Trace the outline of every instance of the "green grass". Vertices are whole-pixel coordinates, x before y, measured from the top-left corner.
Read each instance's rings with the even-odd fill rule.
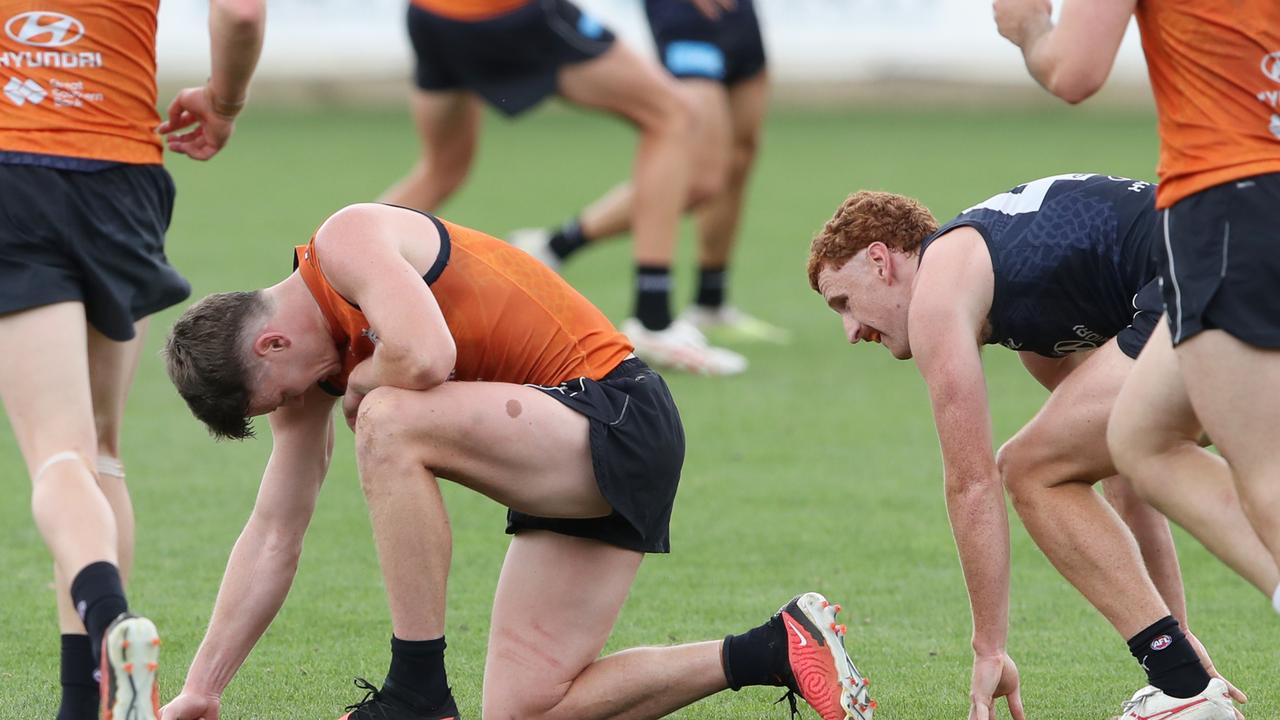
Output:
[[[967,706],[969,614],[943,503],[939,460],[927,398],[915,369],[873,346],[849,348],[836,319],[808,288],[803,272],[808,242],[846,193],[865,186],[919,195],[941,218],[1020,181],[1060,172],[1097,171],[1150,179],[1155,161],[1154,121],[1146,115],[1109,115],[1064,109],[1046,113],[776,113],[770,118],[733,273],[735,302],[796,332],[793,346],[749,348],[752,371],[731,380],[669,377],[687,425],[689,451],[672,533],[674,553],[646,561],[608,649],[716,638],[756,624],[797,591],[818,588],[848,607],[851,650],[875,683],[881,718],[963,718]],[[340,205],[373,198],[409,166],[417,151],[407,116],[399,113],[248,113],[226,153],[207,165],[172,159],[180,196],[168,244],[172,259],[192,281],[196,294],[272,283],[289,269],[289,251]],[[270,441],[215,445],[189,415],[165,378],[155,349],[177,311],[158,317],[128,410],[125,455],[139,522],[137,567],[130,597],[167,635],[163,689],[174,692],[204,630],[229,548],[249,512]],[[389,622],[347,430],[343,429],[290,600],[224,697],[224,718],[331,718],[356,698],[352,675],[381,679],[386,667]],[[441,214],[497,235],[523,225],[557,222],[628,171],[632,142],[626,127],[596,117],[551,111],[510,124],[491,116],[470,184]],[[1022,670],[1024,697],[1033,717],[1090,720],[1112,715],[1144,679],[1118,636],[1053,570],[1014,521],[1011,652]],[[0,506],[0,718],[52,717],[57,701],[57,639],[48,556],[29,516],[27,479],[8,428],[0,428],[0,486],[11,500]],[[1276,619],[1259,596],[1186,536],[1178,534],[1193,625],[1225,673],[1254,696],[1251,717],[1280,717]],[[450,675],[466,717],[477,718],[489,601],[505,546],[502,508],[459,487],[445,487],[456,539],[448,631]],[[1044,394],[1021,370],[1013,354],[996,348],[986,353],[997,441],[1009,437],[1041,404]],[[568,268],[566,277],[617,320],[628,311],[631,279],[625,243],[589,252]],[[684,718],[784,718],[772,689],[719,695],[677,715]],[[678,280],[680,303],[692,295],[687,230]]]

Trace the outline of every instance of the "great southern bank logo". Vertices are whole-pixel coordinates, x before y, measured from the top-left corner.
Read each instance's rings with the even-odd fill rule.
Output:
[[[83,23],[74,17],[61,13],[42,11],[32,11],[15,15],[5,23],[5,32],[11,39],[26,45],[47,48],[61,47],[75,43],[83,37],[85,32]]]
[[[1264,56],[1262,60],[1261,67],[1263,74],[1273,81],[1280,83],[1280,52],[1273,52]]]

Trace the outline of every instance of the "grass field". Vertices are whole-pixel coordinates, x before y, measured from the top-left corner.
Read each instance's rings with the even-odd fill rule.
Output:
[[[669,378],[686,423],[689,451],[672,533],[674,553],[647,559],[608,649],[718,638],[756,624],[799,590],[818,589],[846,605],[850,650],[874,683],[881,719],[963,718],[967,709],[969,614],[943,504],[940,463],[926,395],[913,365],[894,362],[881,347],[845,345],[838,321],[809,289],[803,271],[809,239],[846,193],[864,186],[918,195],[942,218],[1021,181],[1061,172],[1096,171],[1152,179],[1156,153],[1153,118],[1064,109],[1051,112],[774,113],[769,122],[733,274],[732,300],[795,331],[791,347],[744,347],[753,364],[749,374],[729,379]],[[226,153],[207,165],[171,159],[180,195],[168,243],[172,260],[192,281],[196,294],[271,284],[288,270],[291,245],[304,241],[328,213],[349,202],[372,199],[408,167],[418,150],[405,113],[248,113]],[[176,692],[206,624],[227,554],[251,507],[270,440],[215,445],[189,414],[165,378],[156,350],[177,309],[156,318],[128,412],[125,457],[139,521],[137,566],[130,597],[167,635],[162,682],[166,697]],[[289,602],[224,696],[224,719],[324,719],[362,697],[349,683],[358,674],[379,682],[386,670],[390,626],[347,430],[340,427],[338,448]],[[626,127],[595,117],[550,110],[512,124],[491,116],[471,182],[441,214],[497,235],[523,225],[557,222],[628,171],[632,140]],[[1121,639],[1052,569],[1014,520],[1011,653],[1022,670],[1024,700],[1032,718],[1087,720],[1110,717],[1145,679]],[[0,509],[0,718],[52,718],[57,700],[57,638],[48,556],[28,512],[29,483],[6,425],[0,428],[0,487],[10,499]],[[1185,535],[1178,533],[1193,627],[1228,676],[1253,696],[1249,717],[1280,718],[1280,628],[1265,602]],[[489,603],[505,544],[503,510],[484,498],[445,484],[455,537],[448,634],[450,673],[464,716],[477,719]],[[631,278],[625,243],[582,254],[565,275],[617,321],[628,312]],[[1044,399],[1008,351],[986,352],[997,442],[1009,437]],[[689,719],[786,718],[775,691],[757,689],[717,696],[677,715]],[[693,294],[687,229],[677,297],[681,305]]]

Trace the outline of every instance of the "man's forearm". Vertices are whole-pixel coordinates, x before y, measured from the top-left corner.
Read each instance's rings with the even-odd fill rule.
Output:
[[[260,56],[265,26],[265,3],[260,0],[213,0],[210,7],[211,69],[209,88],[214,97],[215,110],[224,114],[234,114],[245,102],[250,81]]]
[[[277,537],[251,520],[235,544],[215,604],[212,619],[186,678],[184,691],[220,696],[278,612],[286,597],[296,572],[301,548],[301,539]]]
[[[948,511],[969,595],[973,620],[973,647],[978,654],[992,654],[1004,650],[1007,639],[1009,592],[1009,531],[1002,487],[998,476],[993,473],[990,477],[964,479],[948,477],[946,491]]]

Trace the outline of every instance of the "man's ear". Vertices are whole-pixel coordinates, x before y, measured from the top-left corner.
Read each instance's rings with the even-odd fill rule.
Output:
[[[255,339],[252,346],[254,354],[260,356],[266,356],[268,353],[285,350],[291,346],[291,339],[283,333],[278,331],[264,331]]]
[[[866,250],[867,259],[875,271],[877,278],[889,284],[893,283],[893,257],[891,251],[884,243],[878,241],[870,244]]]

